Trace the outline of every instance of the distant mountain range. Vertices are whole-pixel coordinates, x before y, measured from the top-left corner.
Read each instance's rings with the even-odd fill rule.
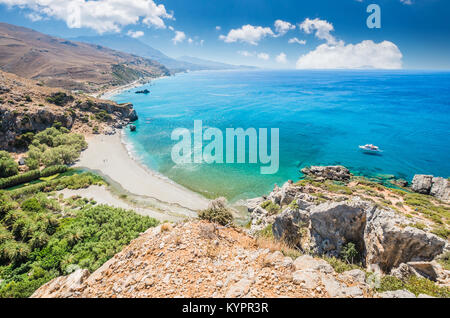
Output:
[[[44,85],[52,87],[59,87],[71,90],[79,90],[87,92],[94,92],[114,86],[123,85],[133,82],[142,78],[157,77],[177,72],[205,70],[221,70],[250,68],[254,67],[232,65],[193,57],[184,56],[178,59],[171,58],[160,51],[136,39],[121,35],[115,35],[80,37],[68,40],[48,35],[26,28],[0,22],[0,70],[26,78],[38,80]]]
[[[73,38],[74,41],[82,42],[100,45],[116,50],[129,53],[143,57],[155,60],[165,66],[173,72],[207,70],[223,70],[230,69],[255,68],[248,66],[238,66],[192,57],[184,56],[177,59],[171,58],[160,51],[141,41],[124,35],[104,35],[102,36],[86,36]]]
[[[56,87],[61,87],[72,90],[80,90],[91,92],[112,86],[124,85],[144,77],[158,77],[162,75],[169,75],[170,71],[166,67],[152,59],[121,52],[101,46],[71,41],[43,34],[27,28],[4,23],[0,23],[0,69],[27,78],[38,80],[47,86]]]

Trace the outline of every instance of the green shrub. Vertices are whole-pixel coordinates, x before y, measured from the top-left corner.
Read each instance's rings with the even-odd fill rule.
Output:
[[[46,98],[47,102],[60,106],[63,106],[68,103],[74,101],[74,97],[63,92],[56,92],[58,93],[54,93],[48,97]]]
[[[6,178],[4,178],[0,179],[0,189],[2,189],[15,186],[21,184],[29,182],[40,178],[40,171],[38,170],[32,170],[27,172],[17,175]]]
[[[44,169],[40,172],[41,177],[46,177],[53,176],[53,175],[66,172],[68,169],[69,168],[65,165],[54,165],[56,166],[51,166]]]
[[[35,170],[39,169],[39,161],[35,159],[30,158],[26,158],[25,161],[26,166],[31,170]]]
[[[378,292],[391,291],[405,289],[413,293],[417,296],[420,294],[424,294],[435,297],[444,298],[450,298],[450,288],[446,287],[441,287],[437,285],[433,282],[427,279],[413,275],[403,281],[393,276],[383,276],[381,279],[380,286],[376,289]]]
[[[403,281],[393,276],[382,276],[380,282],[380,286],[376,288],[378,292],[391,291],[403,289],[405,288]]]
[[[438,261],[446,270],[450,271],[450,252],[446,252],[440,257],[439,257]]]
[[[362,268],[354,264],[349,263],[345,262],[340,259],[333,257],[323,257],[334,269],[337,273],[343,273],[343,272],[355,269],[362,269]]]
[[[265,227],[265,228],[258,232],[257,231],[257,236],[263,237],[266,238],[273,239],[274,237],[272,229],[272,224],[270,224]]]
[[[106,122],[112,119],[111,115],[109,115],[106,111],[102,110],[101,111],[95,114],[95,118],[99,121]]]
[[[17,148],[26,148],[30,145],[34,138],[34,133],[30,132],[28,132],[16,137],[14,142],[14,146]]]
[[[0,260],[8,262],[15,263],[23,261],[27,258],[30,252],[30,249],[27,244],[21,242],[17,242],[13,240],[8,240],[0,246]]]
[[[446,287],[441,287],[437,285],[433,282],[427,279],[420,277],[414,275],[409,278],[405,284],[405,288],[416,295],[423,294],[429,295],[434,297],[445,298],[450,298],[450,288]]]
[[[17,174],[18,172],[18,165],[7,151],[0,151],[0,178],[3,178],[13,176]]]
[[[279,213],[281,211],[281,207],[277,204],[273,203],[271,200],[267,200],[261,204],[261,207],[267,211],[270,215],[274,215]]]
[[[43,210],[43,208],[40,203],[35,197],[28,199],[21,204],[21,208],[26,211],[35,212],[39,212]]]
[[[198,214],[199,218],[205,220],[223,225],[228,225],[233,223],[233,216],[230,210],[226,206],[225,200],[218,199],[212,202],[211,206],[208,209],[200,211]]]
[[[340,255],[343,260],[349,264],[353,264],[358,261],[359,261],[360,255],[359,251],[357,249],[355,244],[351,242],[345,244],[342,248]]]

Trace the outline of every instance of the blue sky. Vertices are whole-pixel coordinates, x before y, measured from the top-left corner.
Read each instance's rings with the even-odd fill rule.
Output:
[[[355,68],[360,67],[422,69],[450,69],[450,0],[317,0],[313,1],[291,0],[164,0],[96,0],[0,0],[0,21],[32,28],[38,31],[62,37],[116,33],[129,34],[173,57],[188,55],[232,63],[274,68]],[[366,8],[371,2],[381,6],[381,29],[369,29],[366,25]],[[278,28],[274,25],[277,20],[281,21]]]

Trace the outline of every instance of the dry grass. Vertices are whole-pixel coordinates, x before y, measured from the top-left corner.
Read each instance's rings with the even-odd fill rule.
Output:
[[[170,232],[173,228],[172,224],[168,223],[165,223],[161,225],[161,233],[164,232]]]

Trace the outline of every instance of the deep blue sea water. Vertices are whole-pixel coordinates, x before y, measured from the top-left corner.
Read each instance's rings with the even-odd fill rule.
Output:
[[[416,172],[446,177],[450,177],[450,72],[401,71],[215,71],[211,72],[194,72],[157,80],[139,89],[147,88],[152,92],[148,95],[135,94],[136,89],[124,92],[114,97],[117,102],[133,102],[140,118],[136,124],[138,132],[132,133],[127,130],[126,137],[134,155],[145,164],[178,183],[211,197],[225,195],[230,201],[257,196],[269,192],[275,183],[281,184],[289,179],[296,180],[301,177],[300,168],[309,165],[345,165],[355,173],[368,176],[390,174],[410,180]],[[170,137],[173,129],[181,126],[193,130],[194,120],[202,120],[205,127],[230,128],[280,128],[280,171],[274,175],[260,175],[260,165],[248,164],[203,164],[175,165],[171,159],[171,150],[175,142]],[[381,156],[366,155],[357,147],[367,143],[378,145],[383,151]]]

